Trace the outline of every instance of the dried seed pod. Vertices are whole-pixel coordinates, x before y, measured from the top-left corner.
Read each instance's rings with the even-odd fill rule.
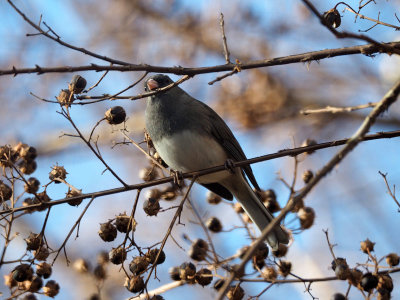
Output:
[[[152,167],[144,167],[146,168],[142,168],[139,172],[139,178],[144,181],[150,181],[156,179],[158,174],[156,168]]]
[[[121,264],[125,261],[127,254],[126,250],[122,247],[117,247],[119,248],[112,248],[112,249],[109,253],[109,259],[111,263],[116,264],[116,265]]]
[[[13,193],[11,187],[0,180],[0,202],[6,201],[11,199]]]
[[[291,262],[287,261],[284,261],[280,260],[278,266],[278,271],[281,276],[286,277],[290,273],[292,266]]]
[[[97,260],[98,264],[104,265],[108,263],[109,261],[109,256],[108,252],[104,251],[101,251],[101,252],[97,254]]]
[[[181,280],[180,275],[180,268],[178,267],[171,267],[169,270],[169,274],[171,279],[175,281],[179,281]]]
[[[74,94],[80,94],[85,89],[86,85],[87,84],[86,79],[79,75],[74,75],[70,83],[69,84],[69,91],[73,93]]]
[[[129,267],[130,271],[135,275],[139,275],[140,274],[146,270],[149,264],[149,263],[148,259],[144,256],[137,256],[133,258],[134,259],[130,262]]]
[[[359,270],[354,268],[355,269],[350,269],[350,273],[347,279],[350,284],[356,287],[358,286],[361,280],[363,275],[362,271]]]
[[[201,239],[196,239],[192,244],[188,252],[189,257],[193,259],[193,260],[200,261],[204,260],[206,257],[208,249],[208,243]]]
[[[156,262],[156,258],[158,254],[159,250],[160,249],[157,248],[149,250],[149,252],[145,255],[150,264],[157,264],[157,265],[161,264],[165,261],[166,257],[166,256],[163,250],[161,252]]]
[[[39,248],[42,242],[42,235],[34,233],[31,232],[29,236],[25,239],[25,241],[27,245],[27,249],[28,251],[40,249]]]
[[[65,106],[70,106],[70,105],[75,99],[73,93],[71,93],[71,91],[67,89],[62,89],[59,93],[59,94],[56,98],[60,105]]]
[[[20,142],[14,147],[13,151],[15,154],[15,156],[19,156],[17,157],[24,159],[22,160],[30,161],[34,160],[37,156],[37,152],[36,148],[28,145],[21,142]]]
[[[130,217],[131,216],[127,216],[126,213],[124,213],[118,215],[115,220],[115,225],[118,231],[124,233],[128,232],[128,230],[131,231],[135,231],[136,227],[136,223],[134,219],[133,218],[130,223]]]
[[[60,288],[59,284],[55,281],[53,280],[49,280],[43,288],[43,291],[46,296],[51,297],[55,297],[59,292]]]
[[[347,264],[338,264],[337,266],[336,264],[335,273],[336,277],[341,280],[345,280],[349,278],[350,274],[350,272],[349,268]]]
[[[115,106],[106,111],[105,116],[106,119],[109,124],[114,125],[120,124],[124,122],[126,118],[126,113],[123,107],[119,106]]]
[[[255,253],[254,252],[254,257],[258,260],[263,260],[267,258],[269,253],[269,249],[267,245],[264,243],[260,243],[262,244],[259,244]]]
[[[374,247],[375,243],[371,242],[368,238],[366,240],[361,242],[360,244],[362,252],[366,253],[367,254],[374,251]]]
[[[341,24],[341,17],[337,9],[334,8],[328,11],[323,14],[323,18],[328,25],[333,27],[334,28],[338,28]]]
[[[27,294],[20,300],[37,300],[37,296],[36,298],[35,294],[29,293],[31,294]]]
[[[31,280],[33,276],[33,270],[30,265],[26,264],[21,264],[17,266],[16,266],[12,272],[12,277],[15,281],[20,282],[22,282],[26,280]]]
[[[154,296],[149,299],[151,300],[165,300],[165,298],[160,295],[152,295]]]
[[[45,262],[40,262],[36,267],[36,273],[37,275],[46,279],[50,277],[52,273],[52,266],[49,264]]]
[[[267,197],[263,199],[263,202],[266,208],[272,213],[274,213],[280,211],[281,209],[280,205],[277,200],[276,197]]]
[[[214,205],[219,204],[222,200],[222,198],[218,195],[210,191],[208,191],[206,197],[206,199],[209,204],[213,204]]]
[[[93,273],[94,277],[98,280],[102,280],[106,279],[107,275],[106,270],[104,266],[105,265],[99,264],[94,268]]]
[[[296,213],[300,210],[300,209],[305,207],[304,202],[304,200],[303,199],[299,199],[296,203],[294,207],[291,211],[291,212]]]
[[[21,172],[26,175],[30,175],[31,174],[36,170],[37,166],[37,165],[36,161],[32,160],[23,160],[18,163],[18,167]]]
[[[314,175],[312,171],[311,170],[307,170],[302,174],[302,178],[303,182],[307,184],[313,177]]]
[[[361,280],[361,282],[360,284],[364,291],[368,292],[377,287],[378,283],[378,277],[370,273],[365,273],[367,274],[364,274]]]
[[[125,284],[124,285],[128,290],[129,291],[133,293],[137,293],[141,292],[144,288],[145,286],[144,282],[143,277],[139,276],[133,276],[130,278],[126,278]]]
[[[50,252],[47,246],[43,245],[41,247],[33,252],[33,254],[36,260],[41,261],[46,261],[48,257],[50,254]]]
[[[0,147],[0,166],[3,167],[11,167],[15,162],[17,158],[17,154],[16,153],[10,146],[6,145]]]
[[[171,201],[175,199],[177,195],[177,186],[176,186],[172,184],[171,185],[167,185],[161,192],[161,196],[160,198],[167,201]]]
[[[393,281],[389,274],[380,274],[378,278],[378,283],[377,288],[378,292],[385,290],[389,292],[389,293],[393,291]],[[383,291],[382,293],[384,293]]]
[[[30,177],[27,181],[27,183],[25,183],[24,188],[25,192],[32,194],[36,193],[38,191],[40,184],[39,180],[33,177]]]
[[[12,272],[8,274],[3,276],[4,278],[4,282],[5,286],[6,286],[11,289],[12,288],[16,286],[17,286],[18,282],[13,278],[13,274]]]
[[[386,256],[386,260],[387,264],[391,267],[396,266],[399,264],[399,256],[395,253],[391,253]]]
[[[247,246],[243,246],[245,247],[240,248],[237,252],[238,257],[241,259],[243,259],[243,258],[245,254],[248,250],[251,247]]]
[[[213,286],[215,290],[218,290],[216,291],[220,290],[223,285],[224,285],[225,281],[222,279],[218,279],[214,284],[214,286]]]
[[[221,231],[222,229],[222,225],[219,219],[215,217],[212,217],[208,219],[205,224],[208,229],[213,232],[217,233]]]
[[[196,267],[190,262],[186,262],[180,265],[180,276],[181,280],[192,280],[196,272]]]
[[[345,258],[337,257],[335,261],[334,259],[331,263],[331,266],[333,270],[334,271],[335,271],[337,266],[340,265],[344,265],[348,267],[348,266],[347,262]]]
[[[279,258],[285,256],[286,256],[288,249],[288,247],[287,246],[283,244],[279,244],[278,248],[272,251],[272,253],[275,257]]]
[[[300,209],[299,208],[298,215],[300,222],[300,224],[302,229],[308,229],[313,225],[315,218],[315,211],[310,207],[305,207]]]
[[[114,241],[117,236],[117,229],[111,222],[107,222],[105,223],[101,223],[100,226],[100,230],[98,231],[99,235],[103,241],[108,242]]]
[[[208,285],[212,282],[213,278],[212,273],[209,269],[203,268],[196,272],[195,277],[195,281],[199,284],[204,287],[204,286]]]
[[[147,190],[146,194],[146,198],[149,198],[160,199],[161,195],[161,191],[159,189],[155,188],[149,190]]]
[[[82,258],[80,258],[74,261],[76,262],[73,263],[73,267],[77,272],[82,273],[87,273],[89,271],[90,267],[88,262]]]
[[[318,143],[315,140],[311,139],[307,139],[302,143],[301,147],[306,147],[315,145]],[[315,152],[315,150],[310,150],[312,151],[308,151],[305,153],[309,155]]]
[[[276,269],[272,266],[270,266],[265,268],[264,268],[262,272],[262,276],[267,280],[270,281],[274,281],[277,277],[277,273]]]
[[[39,291],[42,287],[43,285],[43,281],[41,277],[35,276],[30,281],[25,281],[24,283],[26,282],[26,286],[25,289],[30,292],[35,293]]]
[[[66,193],[66,198],[70,198],[82,195],[82,192],[75,189],[70,189],[69,187],[67,194]],[[84,199],[75,199],[77,200],[73,200],[67,203],[70,205],[73,206],[77,206],[81,204],[83,200]]]
[[[332,295],[331,300],[346,300],[346,298],[343,294],[339,293],[336,293]]]
[[[241,285],[238,285],[234,286],[230,286],[228,290],[226,295],[229,300],[239,300],[243,299],[244,295],[245,295],[244,290],[239,286]]]
[[[62,180],[65,180],[68,173],[67,172],[63,166],[61,166],[55,165],[57,166],[53,166],[53,167],[49,174],[49,179],[53,181],[58,184],[58,183],[62,183]],[[57,179],[61,179],[60,181]]]
[[[236,213],[240,214],[244,213],[244,210],[240,203],[236,202],[234,205],[234,209]]]
[[[149,198],[145,200],[143,204],[143,209],[148,216],[156,216],[161,208],[158,200],[154,198]]]

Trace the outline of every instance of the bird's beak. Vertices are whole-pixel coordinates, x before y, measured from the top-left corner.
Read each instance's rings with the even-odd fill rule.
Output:
[[[153,79],[149,79],[147,82],[147,86],[149,91],[154,90],[160,87],[159,86],[159,85],[157,81]]]

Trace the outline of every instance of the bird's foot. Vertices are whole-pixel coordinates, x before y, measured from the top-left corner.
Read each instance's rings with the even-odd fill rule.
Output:
[[[170,173],[172,177],[173,175],[174,181],[173,179],[174,184],[178,186],[178,187],[182,187],[183,179],[184,181],[182,174],[182,172],[174,170],[171,170],[170,168]]]
[[[235,172],[235,170],[234,161],[232,159],[227,159],[224,164],[225,168],[232,174],[236,173]]]

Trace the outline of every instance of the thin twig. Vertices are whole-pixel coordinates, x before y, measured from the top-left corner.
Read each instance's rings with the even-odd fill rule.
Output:
[[[220,14],[220,24],[222,35],[223,47],[226,64],[231,64],[230,57],[230,53],[227,45],[227,41],[225,33],[224,22],[224,16],[222,12]]]
[[[333,114],[337,113],[350,112],[366,108],[374,107],[379,103],[377,102],[369,102],[369,103],[356,106],[344,107],[336,107],[328,106],[324,108],[316,109],[310,109],[300,110],[300,114],[307,115],[311,114],[324,113],[333,113]]]

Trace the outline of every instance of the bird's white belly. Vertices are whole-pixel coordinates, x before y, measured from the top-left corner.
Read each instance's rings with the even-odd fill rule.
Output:
[[[190,132],[188,129],[179,133],[169,137],[165,137],[154,143],[155,148],[162,158],[168,165],[171,169],[183,172],[190,172],[224,164],[228,158],[225,151],[220,144],[212,138]],[[201,183],[206,183],[217,182],[229,176],[230,174],[228,170],[206,175],[196,180]]]

